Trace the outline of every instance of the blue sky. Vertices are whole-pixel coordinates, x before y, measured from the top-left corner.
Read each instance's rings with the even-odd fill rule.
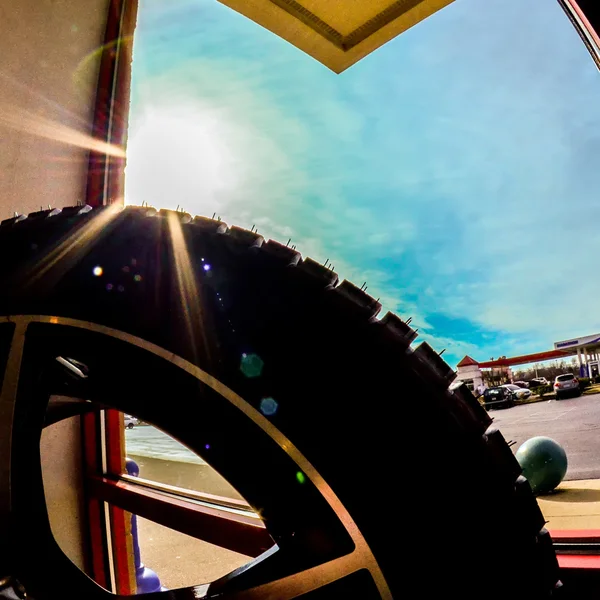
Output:
[[[264,236],[295,243],[304,255],[331,260],[342,277],[361,283],[366,280],[371,294],[381,297],[384,308],[414,320],[422,338],[429,340],[454,365],[466,352],[478,359],[549,349],[555,340],[600,332],[600,75],[557,2],[533,0],[459,0],[338,75],[281,39],[214,0],[142,0],[135,41],[126,189],[126,201],[174,208],[178,204],[193,214],[220,214],[229,224],[256,225]]]

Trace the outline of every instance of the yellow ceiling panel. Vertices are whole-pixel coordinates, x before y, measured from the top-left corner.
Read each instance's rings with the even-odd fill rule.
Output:
[[[242,14],[296,46],[338,74],[387,42],[452,2],[454,0],[219,0],[224,4]]]
[[[329,0],[325,2],[322,0],[301,0],[301,4],[308,10],[325,22],[329,24],[343,35],[347,36],[366,22],[371,20],[394,4],[394,0]]]

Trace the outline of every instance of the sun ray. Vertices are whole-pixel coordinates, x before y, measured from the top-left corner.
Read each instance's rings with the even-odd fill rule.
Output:
[[[19,276],[24,286],[30,287],[43,280],[47,285],[57,281],[86,255],[92,245],[96,244],[100,240],[102,231],[124,210],[120,204],[114,204],[105,208],[84,225],[75,231],[70,232],[39,260],[22,270]]]
[[[189,341],[194,355],[198,355],[198,334],[202,335],[203,348],[207,350],[206,335],[201,306],[201,297],[199,292],[195,275],[182,227],[181,218],[187,213],[178,213],[174,211],[166,211],[168,226],[170,234],[175,271],[180,302],[184,317]]]
[[[0,125],[19,131],[37,136],[61,143],[90,150],[111,156],[122,158],[126,156],[124,148],[120,146],[99,140],[88,134],[61,123],[34,113],[23,108],[9,103],[0,103]]]

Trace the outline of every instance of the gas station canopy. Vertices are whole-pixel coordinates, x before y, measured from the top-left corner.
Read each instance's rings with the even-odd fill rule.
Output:
[[[580,371],[580,375],[585,376],[590,376],[593,374],[600,374],[600,333],[589,335],[553,343],[555,349],[572,354],[577,354]]]
[[[554,344],[555,349],[560,350],[572,350],[574,351],[578,349],[596,349],[600,348],[600,334],[592,334],[594,335],[589,335],[562,341],[556,342]]]
[[[219,0],[224,4],[266,28],[308,54],[336,73],[340,73],[398,35],[452,2],[454,0]]]

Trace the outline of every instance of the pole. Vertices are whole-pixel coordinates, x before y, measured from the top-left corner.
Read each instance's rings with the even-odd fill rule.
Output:
[[[137,594],[143,594],[167,590],[163,587],[157,574],[142,563],[139,544],[139,538],[137,524],[137,516],[132,513],[131,518],[131,526],[133,543],[134,561],[136,572],[136,578]],[[139,476],[140,469],[136,462],[129,458],[126,458],[126,470],[129,475],[135,477]]]

